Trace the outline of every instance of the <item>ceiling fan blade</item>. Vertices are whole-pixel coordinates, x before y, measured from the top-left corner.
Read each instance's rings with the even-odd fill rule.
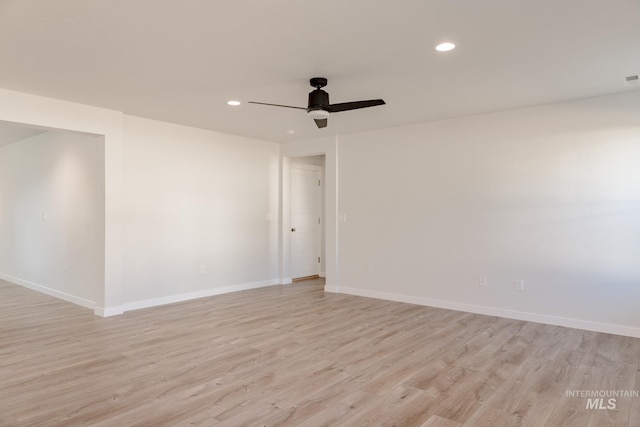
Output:
[[[328,119],[314,119],[315,122],[318,128],[322,128],[327,127],[328,121]]]
[[[275,104],[258,102],[249,101],[248,103],[262,105],[272,106],[289,108],[305,110],[307,110],[307,108],[303,107],[290,106],[286,105]]]
[[[334,104],[327,106],[325,109],[331,113],[351,110],[364,108],[376,106],[385,104],[385,101],[381,99],[376,99],[374,100],[370,100],[350,102]]]

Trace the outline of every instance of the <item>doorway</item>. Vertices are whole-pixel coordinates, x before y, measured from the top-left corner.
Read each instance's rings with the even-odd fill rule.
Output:
[[[323,265],[323,238],[324,232],[322,189],[324,156],[311,156],[313,157],[295,159],[291,165],[291,226],[290,230],[291,242],[291,276],[294,280],[303,278],[324,276]]]
[[[4,196],[0,210],[0,278],[11,282],[94,310],[103,292],[104,272],[105,223],[104,218],[105,202],[104,137],[100,135],[0,121],[0,193]]]

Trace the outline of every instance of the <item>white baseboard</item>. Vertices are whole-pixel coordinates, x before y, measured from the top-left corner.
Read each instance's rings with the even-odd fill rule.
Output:
[[[533,322],[612,334],[640,338],[640,328],[630,326],[596,322],[578,319],[504,309],[494,307],[477,305],[419,297],[346,287],[325,286],[325,292],[339,293],[407,303],[479,314]]]
[[[281,284],[286,285],[291,284],[293,283],[293,279],[291,278],[284,278],[281,280]]]
[[[325,285],[324,290],[325,292],[336,293],[343,293],[339,291],[341,288],[335,286]],[[348,292],[343,292],[346,293]],[[355,295],[354,293],[353,295]]]
[[[198,291],[155,298],[130,302],[122,305],[123,312],[152,307],[195,299],[212,296],[241,291],[276,285],[280,285],[281,281],[276,278],[271,280],[261,281],[216,288],[212,288]]]
[[[94,310],[94,314],[101,317],[107,317],[120,315],[127,311],[173,303],[211,296],[234,292],[281,284],[281,280],[275,279],[269,280],[209,289],[199,291],[168,296],[126,303],[120,306],[110,307],[99,307],[92,301],[72,295],[31,282],[8,275],[0,273],[0,278],[7,281],[78,305]]]
[[[96,306],[94,309],[94,314],[101,317],[109,317],[123,314],[123,307],[121,306],[111,307],[107,308],[101,307]]]
[[[65,301],[73,303],[89,309],[94,309],[95,305],[93,301],[73,295],[25,280],[9,275],[0,273],[0,278],[7,281],[30,289],[41,293],[61,299]]]
[[[326,278],[326,272],[320,272],[319,275],[319,277],[324,278]]]

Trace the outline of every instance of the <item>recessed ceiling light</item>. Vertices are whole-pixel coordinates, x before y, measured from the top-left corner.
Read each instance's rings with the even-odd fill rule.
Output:
[[[289,129],[288,131],[287,129],[287,134],[291,135],[295,133],[295,130],[291,129]]]
[[[242,103],[240,101],[234,100],[229,100],[227,103],[228,105],[233,106],[238,106]]]
[[[435,49],[440,52],[445,52],[453,50],[456,46],[454,43],[450,42],[443,42],[435,46]]]

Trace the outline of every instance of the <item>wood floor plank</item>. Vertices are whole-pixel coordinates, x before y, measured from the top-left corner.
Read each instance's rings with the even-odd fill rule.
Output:
[[[640,398],[619,398],[615,409],[588,409],[585,397],[566,397],[567,390],[640,390],[640,339],[339,294],[324,294],[322,280],[318,279],[285,286],[269,287],[130,312],[107,319],[96,317],[91,311],[0,280],[0,426],[277,426],[340,426],[465,427],[536,426],[640,426]]]
[[[421,427],[460,427],[461,424],[451,420],[446,419],[436,415],[429,418]]]

